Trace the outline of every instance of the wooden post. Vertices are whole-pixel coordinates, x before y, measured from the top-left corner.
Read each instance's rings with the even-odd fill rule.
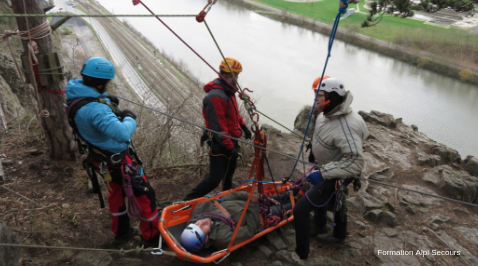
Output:
[[[47,90],[40,90],[38,99],[42,109],[41,124],[44,130],[49,152],[50,158],[57,160],[65,159],[68,160],[74,160],[75,158],[72,140],[72,131],[68,123],[63,104],[66,100],[65,95],[51,92]],[[14,13],[19,14],[34,14],[44,14],[43,7],[40,7],[37,0],[18,0],[12,2],[12,8]],[[19,16],[16,20],[20,31],[27,31],[42,24],[47,19],[42,17],[33,17],[27,18]],[[53,53],[53,48],[51,36],[34,40],[38,46],[38,52],[37,56],[47,55]],[[55,81],[47,87],[50,91],[62,91],[65,86],[65,81]],[[28,40],[23,40],[24,51],[24,55],[28,55]],[[27,7],[24,8],[23,2]]]

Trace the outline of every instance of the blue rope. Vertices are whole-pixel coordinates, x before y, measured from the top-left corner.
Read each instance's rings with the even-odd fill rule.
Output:
[[[330,196],[328,200],[322,205],[317,205],[312,202],[308,196],[308,194],[307,194],[312,188],[311,188],[305,195],[308,200],[310,204],[317,208],[322,208],[326,206],[330,201],[335,194],[336,196],[336,192],[333,192]],[[334,212],[333,222],[333,226],[334,228],[336,224],[335,221],[335,216],[337,201],[335,201]]]
[[[346,13],[348,9],[344,8],[340,8],[339,6],[339,11],[335,19],[329,39],[328,52],[327,58],[323,69],[322,76],[323,77],[325,74],[329,59],[331,56],[331,51],[332,47],[336,34],[341,15]],[[301,153],[302,153],[305,141],[310,124],[311,119],[313,115],[315,109],[316,103],[321,86],[323,79],[321,79],[321,80],[318,86],[311,112],[309,116],[309,117],[306,129],[304,134],[303,141],[301,145],[300,150],[293,168],[290,175],[289,179],[293,177],[292,176],[294,172],[300,158]],[[341,0],[342,3],[346,5],[347,8],[348,6],[348,0]]]
[[[312,202],[308,196],[308,194],[307,193],[311,190],[314,188],[311,188],[312,189],[309,189],[306,194],[305,192],[306,197],[308,200],[310,204],[317,208],[321,208],[327,206],[327,205],[330,201],[333,198],[331,197],[337,193],[334,192],[332,193],[327,201],[322,205],[317,205]]]
[[[221,202],[223,201],[223,198],[218,198],[214,200]],[[214,196],[204,195],[204,197],[208,198],[212,198]],[[217,191],[216,194],[217,195],[221,193],[220,191]]]

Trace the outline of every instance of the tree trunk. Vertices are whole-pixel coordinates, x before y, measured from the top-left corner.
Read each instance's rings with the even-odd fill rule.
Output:
[[[0,144],[1,146],[1,141],[3,137],[4,132],[7,130],[7,126],[5,117],[3,111],[1,104],[0,107]],[[1,159],[0,160],[0,182],[2,182],[6,180],[3,169]]]
[[[71,160],[75,159],[74,151],[72,143],[72,131],[68,123],[63,104],[66,100],[65,95],[52,93],[46,90],[39,91],[39,96],[42,109],[49,111],[49,116],[45,117],[41,116],[41,124],[44,130],[46,139],[49,149],[50,158],[57,160],[64,159]],[[12,2],[12,8],[15,14],[24,14],[24,9],[23,2],[26,2],[26,14],[43,14],[43,8],[39,6],[38,1],[34,0],[17,0]],[[30,30],[44,22],[47,18],[35,17],[27,18],[21,17],[16,18],[19,30],[24,31]],[[38,44],[39,55],[52,53],[53,49],[51,35],[44,38],[33,40]],[[65,81],[61,81],[49,85],[48,88],[54,91],[60,91],[64,89],[65,85]],[[28,40],[22,41],[24,48],[24,54],[28,55]],[[27,26],[28,19],[28,28]]]

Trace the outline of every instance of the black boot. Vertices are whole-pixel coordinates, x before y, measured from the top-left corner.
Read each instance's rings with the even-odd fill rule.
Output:
[[[139,235],[139,229],[135,228],[130,228],[127,234],[123,235],[119,235],[115,237],[114,244],[120,244],[125,242],[134,237]]]
[[[141,235],[141,238],[140,245],[144,246],[144,248],[150,248],[150,247],[154,248],[158,248],[159,246],[159,233],[158,236],[155,237],[149,240],[144,239]]]
[[[325,226],[322,227],[314,226],[311,228],[310,235],[311,236],[315,236],[329,233],[330,231],[329,227]]]

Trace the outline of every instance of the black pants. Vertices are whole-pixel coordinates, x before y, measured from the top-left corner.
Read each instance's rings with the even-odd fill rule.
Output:
[[[310,230],[309,213],[314,209],[314,226],[321,227],[326,226],[327,220],[327,205],[319,208],[313,206],[304,195],[296,204],[293,211],[295,224],[296,238],[296,252],[301,259],[308,259],[310,240]],[[321,205],[325,204],[335,190],[335,183],[338,179],[326,179],[321,183],[313,187],[307,194],[309,199],[316,205]],[[347,216],[346,212],[336,210],[335,215],[335,225],[333,233],[334,237],[345,240],[347,232]],[[335,194],[328,204],[334,206],[335,202]]]
[[[222,190],[228,190],[232,188],[232,179],[237,165],[237,161],[238,157],[230,158],[228,156],[228,152],[225,148],[220,145],[213,142],[211,146],[211,151],[209,156],[210,160],[210,170],[209,175],[205,176],[204,180],[203,180],[184,197],[184,201],[190,200],[202,197],[210,192],[216,188],[224,177],[224,182]],[[234,145],[237,145],[236,141]]]

